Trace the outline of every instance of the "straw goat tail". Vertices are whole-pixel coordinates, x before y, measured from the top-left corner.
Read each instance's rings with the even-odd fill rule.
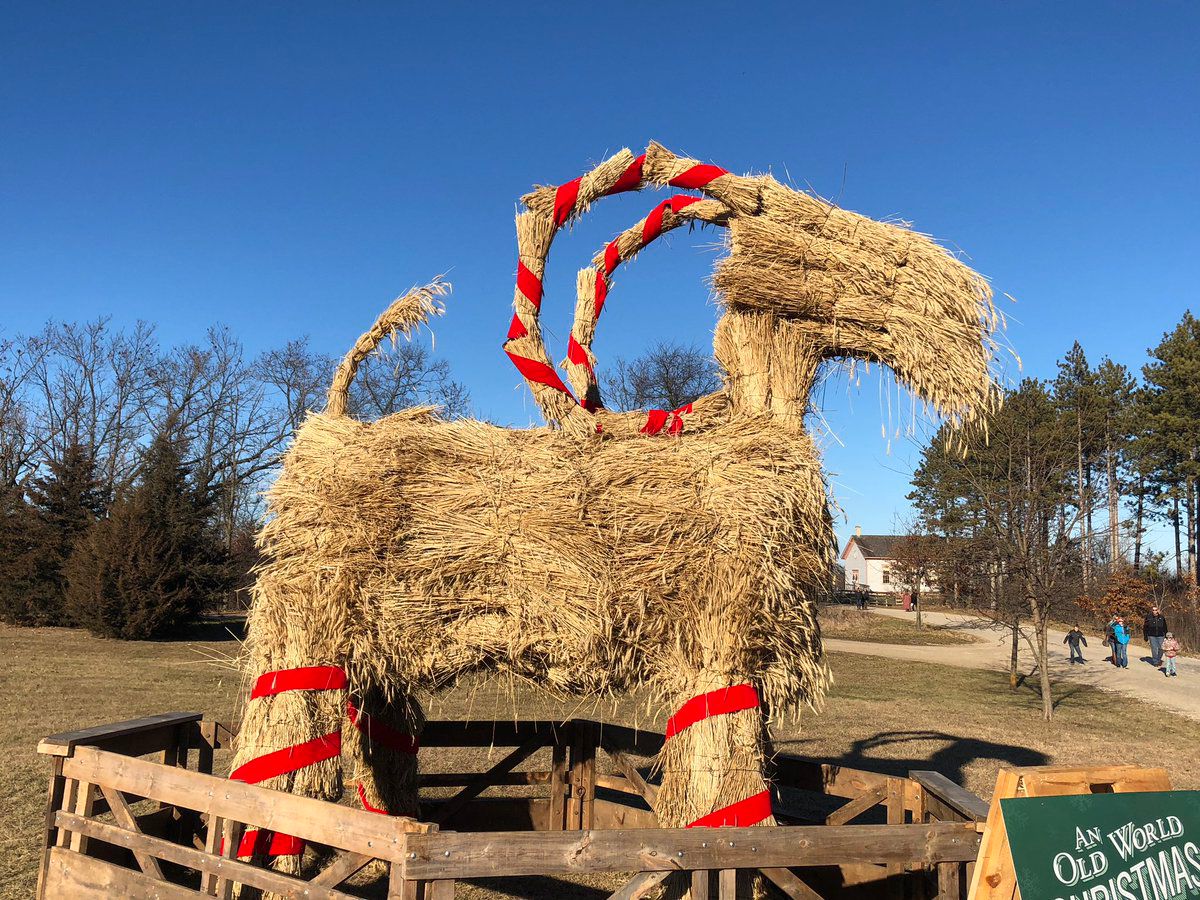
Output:
[[[451,285],[439,276],[426,286],[413,288],[398,298],[382,313],[369,330],[361,335],[336,369],[327,400],[326,415],[345,416],[347,411],[349,389],[360,365],[379,345],[386,338],[401,332],[407,338],[420,325],[428,322],[431,316],[443,314],[444,307],[440,299],[451,291]]]

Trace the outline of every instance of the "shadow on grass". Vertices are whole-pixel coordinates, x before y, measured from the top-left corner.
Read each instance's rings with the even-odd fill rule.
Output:
[[[906,730],[902,731],[881,731],[870,737],[855,741],[847,752],[838,757],[824,757],[821,761],[836,766],[873,771],[889,775],[907,777],[911,770],[930,770],[939,772],[958,784],[963,784],[967,767],[978,759],[993,760],[1001,765],[1021,767],[1047,764],[1051,760],[1047,754],[1027,747],[1000,743],[933,730]],[[892,756],[875,755],[882,748],[888,748],[892,753],[899,747],[902,755]],[[903,755],[904,744],[915,744],[910,755]],[[930,752],[929,744],[941,745]]]
[[[245,640],[245,629],[246,619],[245,615],[215,615],[203,617],[186,625],[178,633],[159,639],[166,643],[181,642],[192,642],[215,643],[239,641]]]

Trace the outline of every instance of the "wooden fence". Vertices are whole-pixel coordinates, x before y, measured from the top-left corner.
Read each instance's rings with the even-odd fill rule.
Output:
[[[776,828],[660,829],[651,811],[655,792],[642,761],[659,750],[663,735],[595,722],[429,722],[422,736],[423,747],[513,747],[486,771],[424,774],[423,793],[457,791],[422,801],[423,821],[382,815],[213,777],[213,755],[231,740],[229,730],[196,714],[168,714],[48,737],[38,747],[53,761],[38,897],[231,897],[237,883],[289,897],[344,898],[364,896],[347,882],[375,860],[381,861],[387,898],[443,900],[454,896],[456,882],[462,879],[623,873],[628,879],[612,898],[641,898],[676,872],[689,881],[692,898],[737,897],[739,871],[758,871],[787,897],[819,900],[823,897],[961,900],[979,844],[977,826],[987,815],[987,804],[936,772],[913,772],[902,778],[784,755],[776,758]],[[259,859],[242,862],[232,856],[246,827],[265,828],[301,837],[320,851],[304,878],[273,871]],[[551,748],[549,769],[517,771],[542,748]],[[494,789],[537,796],[482,796]],[[850,824],[873,816],[877,824]]]

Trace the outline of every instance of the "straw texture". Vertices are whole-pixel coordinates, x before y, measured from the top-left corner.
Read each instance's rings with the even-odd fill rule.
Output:
[[[480,672],[492,672],[568,694],[602,696],[649,685],[676,708],[695,695],[747,682],[757,689],[764,707],[707,718],[669,740],[658,763],[664,776],[655,811],[664,825],[681,825],[761,791],[770,748],[763,716],[787,716],[819,702],[828,683],[815,608],[828,583],[834,547],[820,460],[803,424],[820,364],[833,356],[851,356],[884,363],[938,412],[959,422],[983,415],[994,401],[991,332],[999,325],[985,281],[922,234],[840,210],[764,176],[739,177],[651,145],[642,158],[623,150],[574,184],[529,193],[517,222],[521,275],[508,354],[550,365],[538,321],[547,256],[556,231],[608,193],[674,182],[698,186],[708,200],[661,212],[662,230],[695,221],[728,227],[728,251],[712,281],[724,306],[713,344],[726,378],[723,389],[696,402],[680,438],[642,435],[646,415],[584,410],[567,389],[530,381],[549,426],[515,431],[472,420],[442,421],[432,408],[411,409],[371,423],[346,418],[346,393],[359,363],[389,334],[408,333],[440,308],[441,282],[402,296],[357,342],[337,371],[326,412],[308,416],[271,491],[247,646],[249,674],[294,666],[339,665],[347,671],[350,694],[392,726],[420,733],[420,696]],[[343,726],[350,760],[370,802],[396,812],[416,812],[415,762],[372,746],[371,738],[345,731],[345,695],[283,694],[249,703],[237,756],[240,762]],[[598,278],[607,289],[615,263],[639,253],[650,230],[645,219],[616,238],[580,276],[573,337],[587,354],[566,368],[577,395],[600,397],[594,374]],[[340,768],[331,760],[270,785],[332,799],[341,792]]]

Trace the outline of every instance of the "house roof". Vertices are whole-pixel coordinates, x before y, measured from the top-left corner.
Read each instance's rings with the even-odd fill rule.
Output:
[[[904,535],[853,535],[848,542],[841,558],[845,559],[849,552],[852,543],[857,544],[864,558],[879,559],[891,559],[895,543],[901,539]]]

